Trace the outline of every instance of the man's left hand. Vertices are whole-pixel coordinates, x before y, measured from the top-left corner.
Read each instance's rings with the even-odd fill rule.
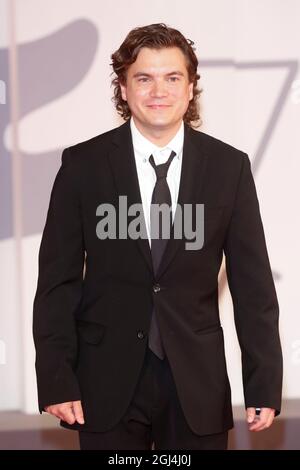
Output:
[[[258,432],[270,427],[272,425],[274,418],[275,414],[275,410],[271,408],[261,408],[260,413],[261,414],[257,415],[256,414],[255,408],[251,407],[247,409],[247,421],[249,426],[249,430],[252,431]]]

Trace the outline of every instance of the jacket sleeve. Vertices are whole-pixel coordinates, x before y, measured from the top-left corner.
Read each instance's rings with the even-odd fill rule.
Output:
[[[276,409],[276,415],[280,414],[281,404],[282,378],[282,355],[278,327],[279,307],[269,260],[256,190],[248,155],[243,154],[243,160],[233,211],[226,238],[224,249],[228,282],[233,302],[235,324],[241,351],[243,382],[245,407],[267,407]]]
[[[82,220],[80,211],[79,196],[76,189],[71,151],[68,147],[62,154],[62,164],[56,176],[51,193],[49,206],[39,252],[39,268],[37,288],[33,305],[33,333],[36,352],[36,367],[39,407],[41,413],[47,405],[80,399],[80,390],[74,372],[77,356],[77,339],[74,314],[79,306],[82,293],[84,258],[84,248],[82,224]]]

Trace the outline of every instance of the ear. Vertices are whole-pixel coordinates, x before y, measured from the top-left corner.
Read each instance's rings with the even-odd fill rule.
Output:
[[[127,101],[126,86],[124,83],[123,85],[120,81],[119,85],[120,83],[121,93],[122,99],[125,101]]]
[[[193,83],[190,83],[189,86],[189,100],[192,100],[193,98]]]

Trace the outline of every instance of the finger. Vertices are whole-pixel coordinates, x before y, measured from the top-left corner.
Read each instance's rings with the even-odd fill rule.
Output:
[[[74,424],[75,422],[75,416],[73,411],[72,402],[69,402],[67,406],[65,405],[60,407],[59,412],[59,416],[62,420],[67,422],[69,424]]]
[[[268,408],[262,408],[260,413],[259,415],[253,424],[250,425],[249,430],[252,431],[261,431],[266,428],[266,425],[270,415],[271,410]]]
[[[254,407],[250,407],[248,408],[247,409],[247,421],[248,423],[252,423],[254,421],[255,417],[255,409]]]
[[[50,405],[44,408],[48,413],[56,417],[57,418],[67,422],[72,425],[75,421],[75,417],[73,412],[72,403],[73,402],[66,402],[61,404]]]
[[[265,429],[266,422],[263,422],[259,419],[257,419],[254,424],[251,424],[249,428],[250,431],[256,431],[254,432],[261,431],[264,429]]]
[[[49,405],[44,407],[44,410],[49,413],[52,414],[56,413],[59,408],[62,405],[60,404],[52,404],[54,405]]]
[[[268,428],[272,425],[275,415],[275,411],[272,411],[270,414],[270,415],[267,421],[266,428]]]
[[[264,422],[263,424],[257,415],[253,423],[249,424],[249,430],[252,431],[258,431],[262,430],[262,426],[264,426]]]
[[[82,407],[80,399],[79,401],[74,401],[73,404],[73,410],[75,417],[76,421],[80,424],[84,424],[84,417]]]
[[[57,405],[47,405],[49,406],[45,406],[44,409],[46,412],[52,414],[53,410]]]
[[[56,407],[51,405],[52,406],[49,406],[45,407],[45,411],[50,414],[56,416]]]
[[[60,413],[58,412],[54,412],[54,411],[50,414],[53,416],[57,418],[58,419],[62,419],[62,417]]]
[[[261,430],[265,429],[265,422],[261,422],[258,418],[257,420],[254,424],[250,425],[249,430],[250,431],[256,431],[254,432],[263,431]]]
[[[58,407],[49,406],[48,408],[47,406],[47,411],[50,415],[55,417],[59,419],[61,419],[61,417],[57,408]]]

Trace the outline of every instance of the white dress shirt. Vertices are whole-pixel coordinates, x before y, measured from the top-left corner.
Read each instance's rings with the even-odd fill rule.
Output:
[[[152,195],[156,181],[156,174],[154,169],[148,160],[152,154],[156,165],[165,163],[173,150],[176,154],[169,167],[167,177],[167,182],[170,190],[172,202],[172,216],[173,222],[177,203],[181,172],[184,134],[184,127],[183,120],[177,133],[167,145],[163,147],[159,147],[143,136],[136,126],[132,116],[130,122],[135,160],[143,208],[145,217],[146,227],[149,243],[151,248],[150,225],[150,208]]]

